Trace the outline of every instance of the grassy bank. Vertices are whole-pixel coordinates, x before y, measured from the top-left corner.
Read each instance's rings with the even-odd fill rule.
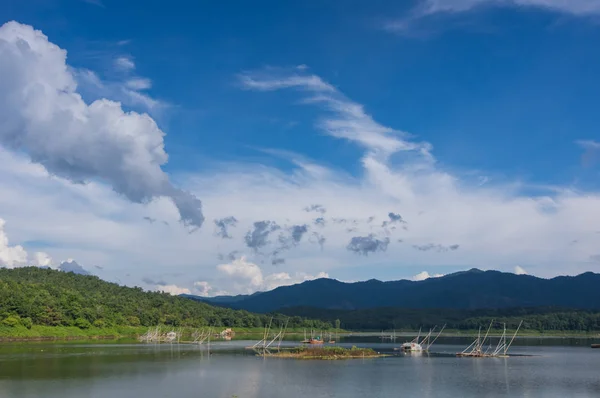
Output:
[[[353,347],[349,349],[340,347],[306,347],[302,346],[289,350],[284,350],[265,355],[267,356],[283,358],[306,359],[316,359],[327,360],[369,358],[383,357],[388,355],[379,353],[369,348],[361,348]]]
[[[35,325],[30,328],[22,326],[6,327],[8,326],[0,326],[0,341],[25,341],[29,340],[34,341],[44,340],[103,339],[129,337],[133,337],[145,333],[147,329],[146,327],[136,327],[126,326],[106,328],[94,328],[82,329],[77,327],[57,326],[43,326]]]
[[[135,338],[147,332],[149,328],[144,326],[137,327],[127,326],[119,326],[103,328],[92,327],[83,329],[77,327],[59,326],[47,326],[33,325],[30,329],[23,326],[0,326],[0,341],[30,341],[53,340],[82,340],[105,339]],[[574,331],[552,331],[542,332],[535,330],[519,330],[518,337],[563,338],[600,338],[600,333],[596,332]],[[235,335],[235,339],[261,339],[264,333],[264,328],[233,328]],[[334,335],[343,336],[350,335],[368,337],[366,336],[377,337],[382,331],[357,331],[351,332],[343,330],[332,330],[330,331],[315,332],[315,335],[322,335],[326,340],[330,333]],[[477,335],[478,330],[451,330],[445,329],[441,337],[473,337]],[[286,330],[286,340],[301,340],[304,336],[304,328],[294,328]],[[396,330],[397,341],[417,335],[419,331],[411,330]],[[192,335],[196,328],[172,328],[182,331],[184,339]],[[213,333],[220,333],[225,327],[215,327]],[[502,332],[498,330],[491,330],[490,335],[494,336]],[[390,335],[393,331],[384,331],[384,335]],[[279,330],[272,329],[270,334]],[[164,331],[170,328],[163,326]],[[422,330],[421,335],[425,334]],[[508,331],[509,334],[514,332]]]
[[[102,339],[135,338],[146,333],[149,328],[144,326],[137,327],[127,326],[121,326],[102,328],[98,328],[92,327],[83,329],[78,327],[58,326],[46,326],[34,325],[30,328],[19,325],[17,326],[0,326],[0,341],[29,341],[52,340],[71,340]],[[264,328],[232,328],[238,338],[242,338],[252,336],[260,336],[261,339],[264,332]],[[297,328],[286,331],[286,335],[291,336],[296,336],[299,340],[304,334],[304,329]],[[192,335],[196,328],[172,328],[174,330],[181,330],[184,338]],[[220,333],[225,327],[213,327],[214,333]],[[337,331],[325,331],[325,333],[343,333],[343,331]],[[171,328],[169,326],[162,326],[165,331]],[[272,328],[272,332],[277,331]]]

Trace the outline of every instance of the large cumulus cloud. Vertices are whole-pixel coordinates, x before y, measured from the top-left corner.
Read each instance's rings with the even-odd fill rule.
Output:
[[[50,42],[45,35],[29,26],[13,22],[9,22],[0,27],[0,125],[0,144],[11,149],[27,153],[33,162],[43,165],[48,172],[76,183],[82,183],[92,180],[101,180],[133,202],[143,203],[157,197],[169,197],[178,209],[182,223],[193,228],[199,228],[204,220],[201,203],[195,196],[172,185],[167,175],[161,168],[168,160],[163,141],[164,134],[149,115],[125,111],[120,103],[101,98],[88,105],[80,96],[73,73],[66,62],[67,52]]]

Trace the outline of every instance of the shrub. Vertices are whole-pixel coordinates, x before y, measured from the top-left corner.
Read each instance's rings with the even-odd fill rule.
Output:
[[[21,324],[21,320],[19,316],[15,315],[10,315],[12,316],[9,316],[3,320],[2,319],[2,324],[6,326],[13,327],[17,326]]]
[[[97,328],[102,328],[106,327],[106,322],[102,319],[97,319],[93,322],[93,326]]]
[[[74,323],[75,326],[81,329],[87,329],[91,327],[91,325],[89,321],[87,319],[83,318],[79,317],[81,318],[77,318]]]
[[[26,327],[27,329],[31,329],[33,325],[33,322],[31,318],[29,317],[28,317],[21,319],[21,321],[22,325]]]

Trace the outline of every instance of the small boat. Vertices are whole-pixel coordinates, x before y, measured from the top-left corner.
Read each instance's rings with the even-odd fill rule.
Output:
[[[419,333],[416,338],[411,341],[403,343],[400,348],[401,351],[406,352],[418,352],[429,351],[429,349],[441,334],[444,329],[446,325],[444,325],[438,333],[436,337],[432,340],[432,336],[437,326],[430,330],[428,334],[421,340],[421,330],[419,330]]]
[[[309,339],[305,339],[300,342],[303,344],[322,344],[325,342],[319,338],[311,338]]]
[[[302,344],[323,344],[324,342],[321,338],[320,336],[314,337],[312,329],[311,332],[311,337],[309,338],[307,338],[306,334],[306,330],[304,330],[304,340],[301,341]]]
[[[407,342],[402,344],[401,346],[401,350],[404,351],[415,352],[419,352],[423,351],[421,344],[417,343],[413,341],[414,342]]]
[[[600,348],[600,344],[591,344],[591,348]]]

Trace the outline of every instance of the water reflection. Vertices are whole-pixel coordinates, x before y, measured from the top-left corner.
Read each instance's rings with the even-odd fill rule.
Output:
[[[600,396],[600,380],[597,375],[597,367],[600,362],[600,351],[591,349],[581,341],[534,339],[527,346],[524,340],[510,350],[518,354],[532,354],[537,356],[502,358],[458,358],[454,355],[470,342],[470,338],[442,340],[434,346],[432,353],[400,353],[393,350],[401,342],[383,343],[375,337],[363,337],[356,339],[343,339],[342,346],[371,347],[379,351],[399,354],[394,357],[332,361],[295,360],[257,357],[243,348],[251,342],[236,340],[211,344],[211,348],[187,345],[95,344],[0,344],[0,396],[8,398],[24,397],[67,398],[100,397],[122,398],[142,396],[146,398],[175,396],[179,398],[204,397],[276,398],[285,397],[395,397],[402,396],[435,397],[585,397]],[[283,342],[287,346],[294,346],[294,342]]]

